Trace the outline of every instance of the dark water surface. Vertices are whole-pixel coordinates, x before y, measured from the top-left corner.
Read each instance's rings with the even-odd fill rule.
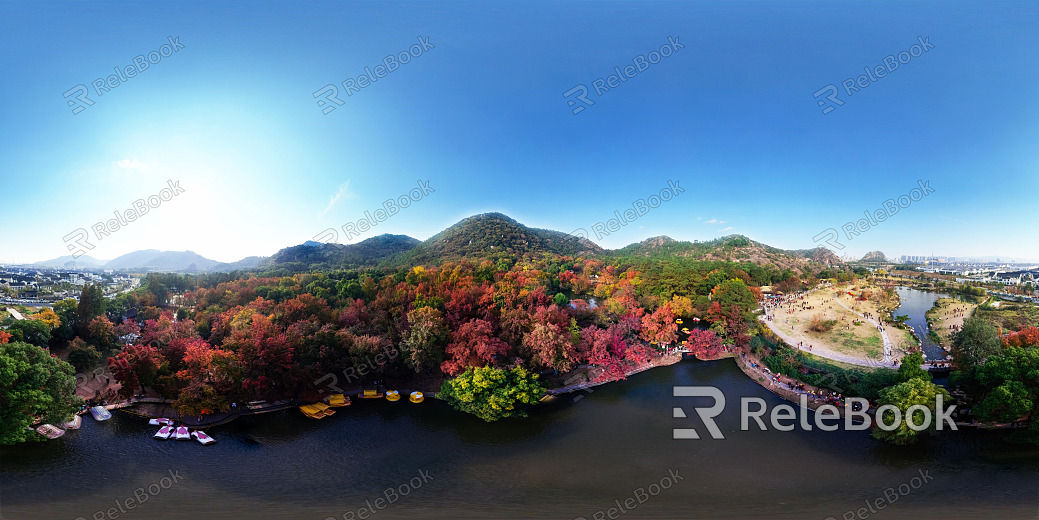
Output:
[[[323,420],[306,419],[297,409],[248,418],[208,431],[219,441],[215,445],[153,440],[154,428],[139,417],[118,411],[104,424],[85,417],[83,428],[55,441],[0,448],[0,516],[12,519],[89,519],[151,485],[159,493],[118,518],[163,519],[222,518],[296,519],[354,518],[365,504],[427,472],[430,479],[370,517],[377,520],[396,518],[587,518],[626,499],[677,470],[682,479],[618,518],[840,518],[926,471],[932,478],[871,517],[876,518],[1036,518],[1039,511],[1039,450],[1006,444],[996,432],[952,431],[913,447],[901,448],[879,443],[860,431],[740,431],[738,396],[758,396],[772,406],[783,402],[746,378],[730,359],[714,362],[689,361],[639,374],[629,379],[542,405],[531,417],[486,424],[432,399],[420,404],[362,400]],[[717,419],[726,439],[710,440],[691,405],[710,405],[710,399],[672,397],[672,385],[714,385],[726,393],[728,407]],[[672,428],[698,428],[703,440],[673,440]],[[160,484],[171,469],[183,479],[163,490]],[[672,418],[674,406],[683,406],[690,419]]]
[[[945,359],[947,354],[944,349],[933,341],[928,334],[929,329],[926,319],[926,312],[932,308],[938,299],[952,297],[947,294],[929,292],[903,287],[897,287],[896,291],[901,300],[900,307],[894,312],[894,316],[903,315],[910,315],[908,323],[912,327],[921,341],[926,360],[940,360]]]

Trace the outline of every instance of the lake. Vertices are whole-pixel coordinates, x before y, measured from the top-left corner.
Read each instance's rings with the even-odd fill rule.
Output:
[[[376,511],[370,518],[588,518],[629,498],[636,507],[619,518],[840,518],[906,483],[907,494],[874,515],[878,518],[1036,518],[1039,507],[1039,449],[1006,444],[999,433],[972,431],[944,432],[911,448],[882,444],[860,431],[740,431],[739,396],[761,397],[770,407],[784,402],[748,379],[731,360],[704,362],[688,360],[538,406],[530,417],[487,423],[453,410],[434,398],[420,404],[363,399],[323,420],[307,419],[296,409],[247,418],[207,431],[219,441],[213,446],[152,439],[155,428],[139,417],[118,410],[111,421],[99,423],[86,416],[82,429],[57,440],[0,448],[3,519],[87,519],[130,499],[139,487],[147,499],[120,517],[166,519],[292,519],[361,518],[359,511],[391,488],[408,494]],[[691,405],[711,405],[709,398],[672,397],[672,385],[712,385],[724,391],[729,405],[716,420],[726,438],[711,440]],[[672,429],[693,427],[704,433],[701,440],[673,440]],[[683,406],[689,419],[672,418],[672,408]],[[665,479],[669,489],[650,488]],[[929,481],[911,480],[923,471]]]

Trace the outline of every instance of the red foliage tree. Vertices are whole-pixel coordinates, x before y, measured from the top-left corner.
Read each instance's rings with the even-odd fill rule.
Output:
[[[722,351],[722,341],[714,332],[702,329],[694,329],[690,333],[688,338],[685,343],[686,348],[699,359],[715,359]]]
[[[602,329],[593,326],[582,329],[580,347],[583,356],[587,359],[588,363],[596,366],[594,381],[611,381],[625,378],[627,370],[626,358],[628,346],[620,330],[616,325],[606,329]]]
[[[641,322],[641,336],[643,340],[662,346],[667,346],[677,340],[677,325],[675,321],[675,317],[668,304],[660,306],[655,312],[643,316]]]
[[[532,361],[542,366],[565,372],[577,361],[577,351],[571,340],[569,333],[550,323],[536,323],[528,334],[524,336],[523,346],[526,351],[531,353]]]
[[[480,367],[494,363],[499,356],[504,356],[509,350],[508,344],[493,335],[493,327],[488,321],[479,319],[468,321],[451,334],[451,342],[448,346],[447,354],[451,357],[441,364],[442,371],[449,375],[456,375],[469,367]]]
[[[1004,345],[1008,346],[1023,347],[1032,347],[1039,346],[1039,328],[1031,326],[1009,334],[1003,338]]]
[[[164,361],[162,355],[153,347],[146,345],[127,345],[114,357],[108,358],[108,369],[122,386],[118,393],[123,397],[128,398],[139,388],[153,385],[156,381],[156,376],[160,367]]]
[[[288,395],[295,385],[292,375],[294,353],[286,335],[267,316],[258,313],[252,317],[252,322],[249,328],[235,333],[225,345],[236,351],[243,374],[242,381],[242,389],[250,396],[260,399],[276,398]]]
[[[724,327],[726,332],[726,336],[733,341],[737,348],[744,348],[749,344],[750,338],[747,333],[748,326],[738,305],[732,304],[724,320]]]

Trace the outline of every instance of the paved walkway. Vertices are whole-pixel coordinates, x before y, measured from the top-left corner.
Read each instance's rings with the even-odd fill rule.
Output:
[[[832,352],[824,355],[822,352],[814,352],[813,350],[812,354],[824,358],[860,366],[873,368],[878,367],[896,368],[900,365],[891,362],[889,356],[886,355],[884,360],[880,361],[853,356],[846,355]],[[778,336],[792,348],[798,349],[797,344],[798,342],[789,337],[770,321],[764,319],[764,315],[759,315],[758,319],[763,322]],[[885,336],[885,347],[887,347],[887,341]],[[801,348],[802,351],[809,352],[808,350]]]
[[[156,417],[165,417],[174,419],[191,428],[201,428],[224,424],[242,416],[273,412],[293,408],[297,406],[293,401],[284,400],[252,407],[244,405],[235,407],[232,412],[209,414],[200,417],[194,416],[182,416],[173,409],[169,401],[153,398],[142,398],[127,402],[119,403],[115,405],[108,405],[118,407],[144,405],[149,408],[148,413],[141,413],[129,410],[124,411],[149,418]]]

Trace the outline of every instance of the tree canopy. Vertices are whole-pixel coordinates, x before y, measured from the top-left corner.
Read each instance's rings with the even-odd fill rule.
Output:
[[[515,367],[507,370],[493,367],[483,367],[468,369],[455,379],[445,381],[437,396],[450,404],[457,410],[470,413],[488,422],[515,416],[526,416],[525,407],[537,403],[544,394],[544,390],[536,374],[532,374],[521,367]]]
[[[0,444],[9,444],[42,438],[28,428],[37,421],[59,424],[70,419],[75,410],[81,406],[82,400],[74,395],[75,379],[73,368],[70,364],[50,355],[39,346],[17,341],[0,344]]]

